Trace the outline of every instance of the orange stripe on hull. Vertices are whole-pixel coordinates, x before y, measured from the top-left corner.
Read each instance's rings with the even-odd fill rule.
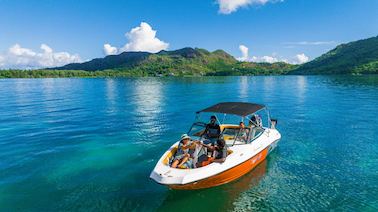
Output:
[[[207,188],[216,186],[228,183],[239,178],[250,171],[254,168],[261,162],[265,159],[268,153],[268,148],[267,148],[262,151],[253,157],[242,163],[234,167],[216,175],[196,182],[183,185],[170,185],[169,187],[173,189],[189,190]]]

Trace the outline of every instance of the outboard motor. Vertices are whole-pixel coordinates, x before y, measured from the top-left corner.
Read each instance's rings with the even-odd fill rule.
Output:
[[[278,122],[278,120],[276,119],[271,119],[271,128],[274,129],[275,129]]]

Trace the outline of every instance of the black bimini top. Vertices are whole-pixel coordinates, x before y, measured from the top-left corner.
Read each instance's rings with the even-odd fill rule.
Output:
[[[246,116],[254,113],[266,107],[263,105],[253,103],[239,102],[222,102],[197,112],[197,113],[204,112],[211,112],[218,113],[231,114],[241,116]]]

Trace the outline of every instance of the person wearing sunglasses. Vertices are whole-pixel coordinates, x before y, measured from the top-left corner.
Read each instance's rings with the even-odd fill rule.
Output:
[[[205,129],[201,136],[203,136],[207,139],[211,141],[212,145],[214,145],[216,141],[219,137],[221,132],[220,126],[216,123],[217,121],[217,120],[216,116],[211,116],[210,121],[211,122],[207,124]]]

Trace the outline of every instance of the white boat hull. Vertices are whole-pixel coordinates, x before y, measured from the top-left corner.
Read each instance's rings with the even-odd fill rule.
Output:
[[[265,129],[265,131],[257,138],[248,144],[236,145],[229,147],[232,152],[223,163],[212,163],[203,167],[192,169],[183,169],[171,168],[167,162],[167,157],[171,154],[173,149],[177,147],[178,143],[175,143],[160,159],[152,172],[151,171],[150,178],[160,184],[166,185],[174,189],[197,189],[213,187],[227,183],[237,179],[250,171],[266,158],[269,153],[274,149],[281,137],[280,133],[275,129]]]

